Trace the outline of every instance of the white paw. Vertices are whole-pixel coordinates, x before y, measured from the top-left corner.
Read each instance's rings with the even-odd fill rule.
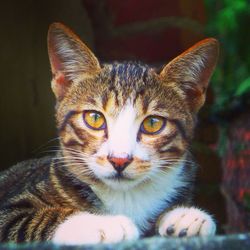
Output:
[[[163,216],[159,224],[159,234],[162,236],[175,236],[180,237],[200,235],[203,236],[214,235],[216,230],[216,226],[211,216],[205,212],[204,212],[197,208],[192,207],[188,208],[184,207],[178,207],[167,213]]]
[[[87,213],[80,213],[75,215],[71,216],[57,228],[54,235],[52,239],[53,242],[58,244],[75,245],[84,244],[109,243],[115,243],[124,240],[131,240],[139,238],[139,231],[130,219],[122,215],[116,216],[95,215]]]

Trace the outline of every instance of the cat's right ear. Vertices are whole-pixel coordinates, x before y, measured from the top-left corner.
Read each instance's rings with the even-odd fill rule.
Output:
[[[53,77],[52,82],[52,89],[57,99],[60,100],[63,98],[68,88],[74,80],[81,79],[85,77],[90,77],[99,72],[101,68],[99,63],[97,59],[87,46],[82,42],[78,36],[74,34],[71,30],[64,25],[60,23],[54,23],[50,25],[48,33],[48,51],[51,67]]]
[[[197,113],[204,103],[207,89],[210,79],[216,64],[219,52],[219,44],[217,40],[213,38],[208,38],[199,42],[187,50],[167,64],[163,69],[160,74],[160,75],[165,82],[172,83],[179,87],[180,93],[186,100],[192,112]]]

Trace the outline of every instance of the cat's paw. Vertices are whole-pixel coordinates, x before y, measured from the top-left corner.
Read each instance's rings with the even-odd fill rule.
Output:
[[[53,242],[59,244],[74,245],[85,244],[108,243],[115,243],[124,240],[131,240],[139,238],[139,232],[137,228],[131,220],[125,216],[120,215],[118,216],[109,216],[95,215],[87,213],[80,213],[70,217],[64,222],[58,226],[52,239]]]
[[[162,236],[171,236],[180,237],[200,235],[203,236],[214,235],[216,230],[216,226],[211,216],[205,212],[197,208],[191,207],[190,208],[184,207],[178,207],[168,212],[161,218],[159,225],[159,234]]]

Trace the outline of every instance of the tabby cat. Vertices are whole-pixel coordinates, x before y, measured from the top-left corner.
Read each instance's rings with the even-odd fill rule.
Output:
[[[70,29],[59,23],[55,23],[50,26],[48,34],[48,50],[53,75],[52,88],[57,100],[56,111],[57,126],[60,139],[60,148],[54,157],[47,157],[19,164],[2,173],[0,177],[0,241],[26,242],[35,241],[50,241],[63,244],[89,244],[102,242],[111,243],[157,234],[161,236],[174,236],[213,235],[216,229],[215,222],[209,214],[191,205],[192,186],[196,169],[188,150],[195,126],[197,112],[204,103],[206,90],[218,56],[218,42],[212,38],[206,39],[198,43],[167,64],[160,72],[140,63],[132,62],[101,64],[90,50]]]

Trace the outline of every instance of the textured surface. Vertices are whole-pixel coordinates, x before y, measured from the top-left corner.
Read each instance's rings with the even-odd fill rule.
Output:
[[[1,250],[5,250],[12,249],[10,250],[18,249],[29,250],[34,249],[45,250],[50,249],[73,250],[109,250],[113,249],[118,250],[126,250],[130,249],[137,250],[153,250],[166,249],[170,250],[174,249],[183,250],[193,250],[200,249],[204,250],[221,249],[234,249],[239,250],[250,249],[250,234],[237,234],[239,235],[219,236],[204,238],[197,237],[186,239],[173,239],[157,238],[157,237],[145,239],[133,242],[124,242],[119,244],[111,245],[80,246],[63,246],[59,247],[59,246],[48,243],[42,244],[24,244],[20,245],[10,244],[0,245]]]
[[[250,173],[250,121],[249,112],[237,116],[237,119],[231,121],[231,124],[226,137],[228,141],[225,145],[226,145],[224,157],[222,162],[223,176],[222,183],[222,187],[223,193],[226,198],[227,212],[228,221],[226,227],[226,232],[229,233],[244,232],[250,229],[250,177],[249,179]]]

